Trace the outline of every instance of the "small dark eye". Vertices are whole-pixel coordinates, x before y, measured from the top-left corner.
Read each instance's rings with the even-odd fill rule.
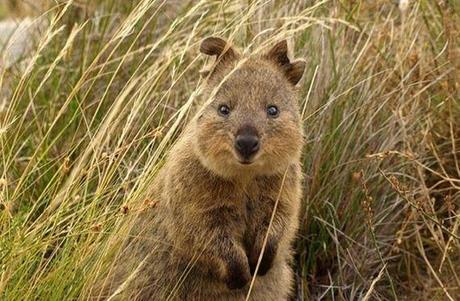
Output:
[[[274,118],[275,118],[279,116],[279,111],[277,107],[273,105],[271,105],[267,107],[267,113],[269,117]]]
[[[226,105],[220,105],[218,108],[218,112],[220,115],[225,117],[229,115],[230,113],[230,108]]]

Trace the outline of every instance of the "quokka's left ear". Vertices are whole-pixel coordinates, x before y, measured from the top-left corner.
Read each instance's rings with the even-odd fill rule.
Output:
[[[300,80],[304,72],[307,63],[303,60],[296,60],[291,62],[288,56],[288,49],[286,39],[277,43],[269,52],[264,55],[264,59],[265,58],[273,62],[280,67],[283,72],[291,84],[296,85]]]

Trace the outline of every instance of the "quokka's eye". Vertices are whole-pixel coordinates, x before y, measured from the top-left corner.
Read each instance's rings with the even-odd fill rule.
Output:
[[[279,116],[279,110],[276,105],[271,105],[267,107],[267,113],[270,118],[275,118]]]
[[[218,111],[219,115],[226,117],[230,114],[230,108],[226,105],[221,105],[218,107]]]

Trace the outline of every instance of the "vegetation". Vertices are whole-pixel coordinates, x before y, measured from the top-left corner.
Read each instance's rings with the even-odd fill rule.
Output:
[[[87,298],[104,261],[127,235],[124,225],[129,217],[156,203],[148,193],[150,184],[170,147],[200,103],[200,71],[205,63],[198,50],[200,40],[210,34],[224,37],[248,51],[260,50],[288,37],[296,57],[306,57],[308,68],[300,87],[302,112],[307,139],[304,155],[305,188],[301,227],[296,247],[297,294],[299,300],[459,300],[460,293],[460,5],[458,1],[427,0],[411,1],[407,7],[383,0],[235,1],[84,0],[55,2],[40,13],[49,25],[37,35],[36,47],[28,56],[8,69],[0,69],[0,294],[4,300],[67,300]]]

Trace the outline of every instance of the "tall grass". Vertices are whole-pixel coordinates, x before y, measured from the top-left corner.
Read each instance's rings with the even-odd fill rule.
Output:
[[[248,52],[262,49],[283,38],[288,38],[296,56],[307,58],[308,67],[300,87],[302,112],[307,138],[304,159],[305,183],[301,227],[296,245],[297,294],[299,300],[317,299],[330,300],[455,300],[460,298],[460,144],[460,32],[460,5],[454,1],[412,1],[410,7],[399,7],[389,1],[153,1],[102,0],[98,1],[61,1],[41,12],[49,25],[37,37],[36,46],[26,59],[7,69],[1,68],[0,133],[0,294],[4,300],[50,300],[87,299],[96,278],[127,233],[124,226],[130,215],[156,204],[149,194],[149,187],[171,146],[201,102],[199,70],[207,63],[198,52],[199,41],[209,35],[223,36]]]

